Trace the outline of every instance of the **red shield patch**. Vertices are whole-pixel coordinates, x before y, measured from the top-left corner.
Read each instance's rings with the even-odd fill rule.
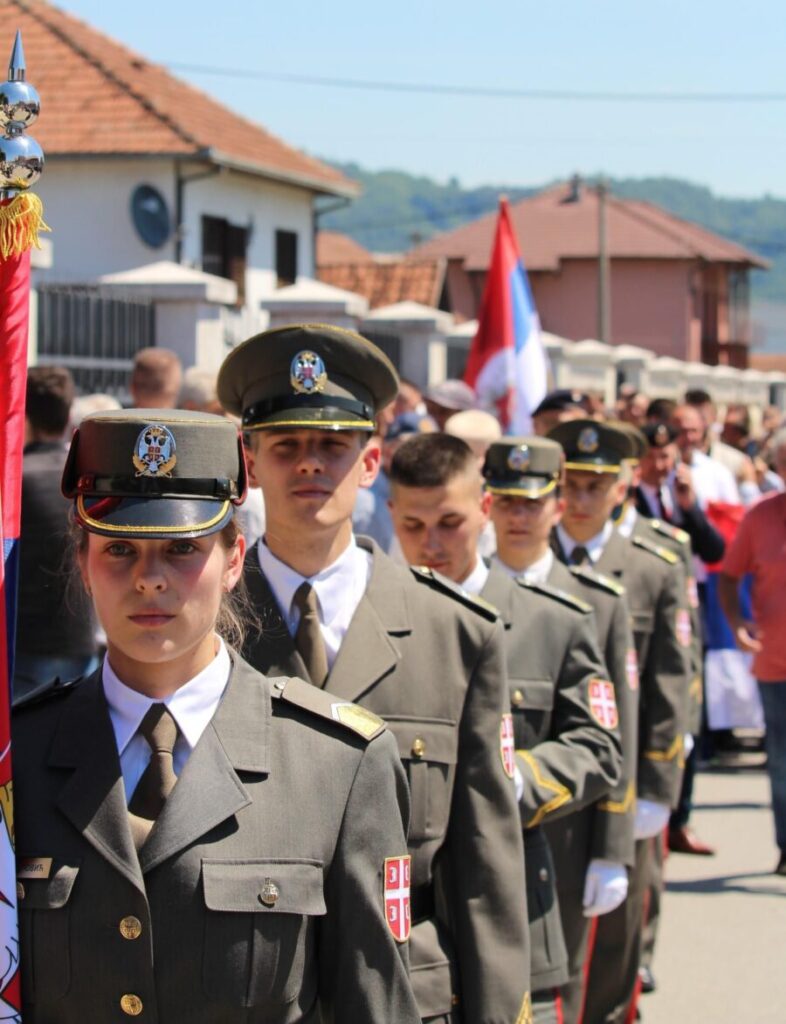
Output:
[[[696,579],[692,575],[686,579],[686,586],[687,598],[689,607],[694,609],[699,607],[699,597]]]
[[[589,704],[591,713],[597,722],[606,729],[612,729],[616,727],[619,720],[614,688],[610,682],[598,679],[592,679],[589,685]]]
[[[639,681],[637,655],[635,649],[632,648],[627,651],[626,658],[626,675],[629,688],[634,691],[638,689]]]
[[[513,719],[511,712],[503,714],[500,729],[500,750],[503,767],[507,776],[512,779],[514,777],[515,763],[515,745]]]
[[[676,616],[676,632],[679,643],[684,647],[690,646],[692,638],[692,630],[689,612],[685,609],[678,609]]]
[[[384,865],[384,889],[385,915],[388,926],[395,940],[401,944],[410,938],[411,922],[410,889],[411,885],[411,857],[407,855],[398,857],[386,858]]]

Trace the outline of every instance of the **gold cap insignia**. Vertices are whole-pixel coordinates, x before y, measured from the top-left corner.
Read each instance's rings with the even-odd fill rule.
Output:
[[[599,444],[599,436],[597,430],[591,427],[585,427],[580,433],[577,442],[577,447],[579,451],[585,454],[591,454],[597,451]]]
[[[509,468],[515,472],[523,472],[530,466],[530,451],[527,445],[520,445],[509,452],[507,459],[507,464]]]
[[[175,438],[171,432],[166,426],[159,424],[149,424],[141,432],[138,437],[132,459],[136,471],[136,476],[157,477],[169,477],[177,461],[175,452],[176,448]]]
[[[318,393],[323,391],[328,379],[324,363],[320,356],[312,351],[305,350],[296,354],[292,361],[290,369],[290,382],[295,393],[309,395]]]

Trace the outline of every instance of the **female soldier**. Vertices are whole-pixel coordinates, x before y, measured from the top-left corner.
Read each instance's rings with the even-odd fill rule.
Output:
[[[63,479],[64,494],[75,499],[79,571],[107,635],[107,657],[97,673],[75,685],[54,684],[16,710],[14,725],[16,832],[24,1024],[80,1024],[133,1018],[173,1024],[419,1021],[407,980],[406,941],[409,931],[406,785],[395,747],[381,720],[297,679],[268,679],[249,668],[218,636],[224,605],[241,574],[245,545],[231,518],[245,491],[245,470],[237,433],[228,420],[196,412],[138,410],[98,414],[84,420],[73,440]]]

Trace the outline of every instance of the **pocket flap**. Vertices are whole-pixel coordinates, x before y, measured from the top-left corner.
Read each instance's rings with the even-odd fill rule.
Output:
[[[79,871],[79,865],[69,864],[53,861],[48,878],[29,877],[19,882],[17,890],[19,908],[29,910],[61,909],[68,902]],[[20,858],[21,861],[33,858]]]
[[[652,633],[654,626],[654,614],[650,611],[642,610],[644,611],[634,611],[631,613],[632,627],[634,633]]]
[[[526,711],[531,709],[542,710],[549,710],[553,708],[554,696],[554,683],[550,680],[524,679],[509,679],[509,686],[511,708],[515,711]]]
[[[404,760],[420,760],[445,764],[455,764],[457,760],[458,731],[454,722],[445,720],[432,720],[385,716],[386,723],[398,742],[400,757]]]
[[[202,860],[204,896],[207,908],[213,911],[275,913],[321,916],[326,913],[323,886],[323,865],[320,861],[272,859],[262,860],[243,859],[239,860]]]

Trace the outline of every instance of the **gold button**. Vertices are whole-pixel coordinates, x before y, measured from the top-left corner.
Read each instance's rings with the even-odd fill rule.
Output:
[[[142,932],[142,925],[138,918],[130,915],[122,919],[119,924],[119,929],[121,934],[125,939],[132,940],[139,938]]]
[[[258,898],[265,906],[272,907],[278,900],[280,895],[280,891],[277,885],[270,878],[266,878],[261,892]]]
[[[544,882],[548,881],[549,876],[546,868],[541,868],[539,872],[539,877],[540,881]]]
[[[459,1005],[459,999],[458,995],[454,994],[452,994],[451,999],[451,1003],[454,1007]]]
[[[123,1012],[131,1016],[136,1016],[141,1014],[143,1010],[143,1004],[141,999],[135,994],[124,994],[120,1000],[120,1006]]]
[[[24,900],[26,894],[24,885],[20,882],[17,882],[16,892],[18,900]]]
[[[417,737],[414,741],[412,747],[412,755],[417,758],[421,758],[425,755],[426,745],[421,737]]]
[[[524,695],[521,689],[516,689],[513,693],[511,698],[513,706],[517,707],[521,707],[524,702]]]

